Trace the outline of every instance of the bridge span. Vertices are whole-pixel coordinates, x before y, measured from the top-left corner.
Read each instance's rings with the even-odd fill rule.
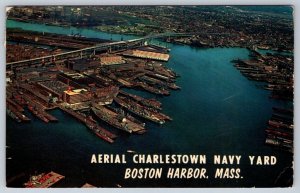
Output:
[[[92,55],[95,55],[96,51],[103,51],[107,50],[112,51],[112,50],[116,51],[118,50],[132,48],[138,46],[144,45],[145,42],[152,39],[155,39],[167,37],[184,37],[202,34],[204,33],[181,33],[165,32],[167,33],[155,34],[151,34],[143,37],[130,40],[120,41],[116,42],[106,43],[97,44],[93,46],[77,50],[71,51],[69,51],[62,53],[30,59],[6,63],[6,68],[9,69],[15,68],[17,67],[21,67],[25,65],[34,65],[44,63],[49,63],[55,61],[63,60],[69,58],[77,58],[75,57],[81,58]]]

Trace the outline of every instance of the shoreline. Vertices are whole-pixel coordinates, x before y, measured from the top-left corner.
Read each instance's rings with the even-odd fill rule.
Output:
[[[66,28],[80,28],[92,30],[113,35],[115,35],[128,36],[126,35],[133,36],[142,37],[146,35],[144,35],[133,33],[120,33],[108,31],[104,31],[100,30],[95,27],[90,28],[85,26],[79,26],[65,25],[61,25],[61,23],[57,23],[57,24],[47,22],[45,23],[34,20],[28,20],[16,18],[7,18],[7,22],[9,20],[13,21],[22,22],[26,23],[43,25],[59,27]],[[187,45],[192,47],[201,48],[219,48],[217,47],[224,48],[235,48],[237,47],[249,49],[254,49],[249,46],[237,45],[221,45],[213,46],[209,45],[205,46],[205,45],[200,46],[195,44],[194,46],[192,42],[190,43],[186,43],[174,40],[170,41],[164,40],[166,39],[161,39],[163,42],[181,45]],[[254,50],[260,49],[261,50],[269,50],[277,52],[288,53],[293,53],[294,55],[294,50],[280,50],[279,48],[269,47],[268,49],[263,47],[259,45],[251,45],[256,48]]]

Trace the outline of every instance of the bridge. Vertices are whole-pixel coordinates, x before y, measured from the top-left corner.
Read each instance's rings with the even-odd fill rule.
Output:
[[[81,58],[92,55],[95,55],[96,51],[108,51],[126,49],[144,45],[146,41],[153,39],[163,38],[168,37],[185,37],[189,36],[205,34],[208,35],[208,33],[181,33],[165,32],[167,33],[155,34],[151,34],[143,37],[130,40],[120,41],[116,42],[106,43],[97,44],[93,46],[77,50],[51,55],[41,57],[30,59],[7,63],[6,66],[7,69],[19,67],[30,64],[30,65],[43,64],[50,63],[54,61],[60,61],[69,58],[77,58],[75,57]],[[217,35],[215,34],[221,35],[218,33],[209,33],[209,35]]]

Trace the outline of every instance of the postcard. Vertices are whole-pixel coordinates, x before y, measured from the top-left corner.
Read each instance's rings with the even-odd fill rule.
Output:
[[[124,187],[186,187],[289,187],[293,186],[294,150],[294,29],[293,7],[284,5],[230,6],[205,5],[141,6],[15,6],[7,7],[6,32],[6,187],[33,188],[54,188],[75,187],[79,188]]]

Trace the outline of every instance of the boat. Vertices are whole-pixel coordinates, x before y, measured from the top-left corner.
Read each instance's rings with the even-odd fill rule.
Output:
[[[146,108],[137,103],[129,100],[123,99],[119,97],[116,97],[115,100],[116,103],[125,108],[129,111],[135,114],[148,120],[152,121],[156,123],[163,124],[165,123],[165,116],[163,116],[163,114],[156,112],[151,111],[148,109],[144,109]]]
[[[293,129],[293,124],[286,124],[282,122],[279,121],[269,120],[268,124],[271,126],[278,128],[281,127],[292,129]]]
[[[146,99],[137,95],[135,95],[125,92],[121,90],[120,89],[119,94],[120,94],[124,96],[128,97],[138,102],[143,105],[153,108],[160,110],[162,109],[161,107],[162,103],[154,99]]]
[[[39,112],[36,110],[35,109],[33,106],[29,105],[28,104],[28,109],[37,117],[41,120],[45,122],[46,123],[50,122],[48,121],[50,120],[46,118],[43,114],[44,113]]]
[[[86,117],[83,115],[72,110],[66,109],[65,107],[61,106],[59,107],[64,111],[68,113],[77,119],[81,122],[83,123],[93,132],[100,138],[110,143],[113,143],[114,141],[113,139],[117,137],[116,135],[106,130],[95,123],[95,121],[91,120],[91,117]]]
[[[111,143],[115,142],[110,138],[99,133],[101,132],[97,131],[95,133],[99,138],[103,139],[108,142]]]
[[[109,137],[98,128],[100,127],[90,124],[86,124],[88,128],[94,132],[98,137],[110,143],[112,143],[115,141]]]
[[[100,119],[110,125],[118,129],[123,130],[129,133],[140,133],[138,134],[144,133],[145,129],[142,125],[136,123],[128,119],[124,116],[115,112],[104,106],[97,106],[97,108],[93,107],[91,108],[93,113]]]

